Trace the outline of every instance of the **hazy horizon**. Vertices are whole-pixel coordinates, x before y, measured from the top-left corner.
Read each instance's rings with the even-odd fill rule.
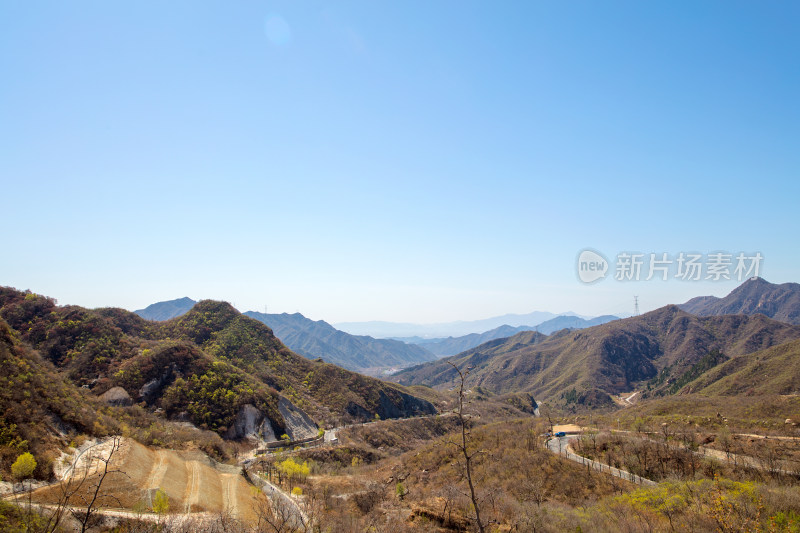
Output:
[[[130,311],[142,310],[153,304],[178,300],[184,298],[189,298],[195,301],[210,299],[228,302],[240,312],[253,312],[269,314],[290,314],[299,313],[312,320],[322,320],[336,327],[354,324],[363,324],[371,322],[428,326],[448,325],[463,322],[474,322],[506,316],[521,316],[538,313],[548,313],[554,316],[567,316],[572,315],[584,318],[593,318],[601,316],[612,315],[622,318],[631,316],[634,310],[632,301],[630,310],[620,310],[616,312],[607,312],[595,314],[579,312],[571,309],[562,311],[534,308],[525,311],[501,313],[448,320],[427,321],[401,320],[387,320],[379,318],[367,318],[363,319],[335,321],[322,316],[312,316],[299,309],[291,310],[272,310],[268,305],[266,309],[244,308],[235,301],[228,298],[201,298],[185,295],[172,298],[167,298],[138,307],[125,307],[117,305],[93,306],[86,307],[122,307]],[[694,294],[681,301],[669,301],[660,305],[646,306],[639,295],[640,312],[645,313],[670,304],[682,304],[692,298],[700,296],[709,296],[725,297],[730,291],[726,291],[704,294]],[[60,302],[61,305],[77,305],[76,302]],[[712,284],[718,288],[720,284]]]

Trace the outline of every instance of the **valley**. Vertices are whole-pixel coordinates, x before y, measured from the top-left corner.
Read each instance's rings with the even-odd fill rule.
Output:
[[[0,533],[800,533],[800,249],[790,241],[800,230],[796,199],[800,198],[800,2],[592,2],[258,1],[230,2],[0,0],[0,508]]]
[[[454,355],[405,369],[382,381],[293,353],[263,324],[220,302],[200,301],[179,316],[152,322],[122,310],[59,306],[46,297],[7,288],[0,290],[1,350],[8,385],[0,394],[2,402],[2,468],[5,518],[8,524],[51,523],[55,515],[61,531],[87,524],[99,531],[178,531],[187,527],[211,531],[355,531],[387,528],[396,531],[467,531],[494,524],[502,530],[633,529],[649,522],[656,532],[695,523],[705,532],[736,514],[749,529],[764,521],[753,509],[792,526],[797,510],[789,497],[800,489],[800,382],[794,369],[800,364],[800,327],[757,314],[695,316],[673,305],[637,316],[578,329],[515,332]],[[26,452],[34,462],[26,481],[15,473]],[[666,513],[660,501],[665,490],[681,496]],[[29,424],[28,412],[46,424]],[[709,521],[718,506],[722,514]]]

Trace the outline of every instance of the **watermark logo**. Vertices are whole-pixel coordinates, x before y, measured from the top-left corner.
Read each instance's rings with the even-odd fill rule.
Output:
[[[590,249],[585,249],[579,253],[577,265],[579,279],[584,283],[592,283],[605,278],[609,268],[609,262],[599,253]]]
[[[672,279],[687,281],[715,281],[736,280],[741,281],[747,278],[759,276],[764,258],[760,252],[749,253],[741,252],[737,254],[717,251],[705,254],[692,252],[681,252],[676,254],[658,253],[621,252],[616,255],[613,271],[613,278],[618,281],[649,281],[655,279],[666,281]],[[602,254],[594,250],[585,249],[578,255],[577,270],[579,279],[584,283],[592,283],[605,278],[611,266]]]

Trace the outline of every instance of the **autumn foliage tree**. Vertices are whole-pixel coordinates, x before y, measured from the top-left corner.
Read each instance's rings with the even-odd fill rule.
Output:
[[[296,481],[301,481],[309,475],[310,471],[307,461],[300,463],[295,462],[292,458],[288,458],[277,465],[278,470],[288,481],[291,489]]]
[[[28,478],[32,475],[37,465],[37,463],[32,453],[26,452],[18,456],[18,457],[11,467],[12,474],[16,479],[21,480]]]

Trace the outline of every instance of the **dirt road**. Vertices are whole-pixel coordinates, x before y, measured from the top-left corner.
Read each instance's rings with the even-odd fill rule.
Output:
[[[219,513],[228,510],[237,518],[249,520],[256,516],[257,501],[251,490],[251,486],[241,474],[240,467],[217,463],[199,451],[154,450],[128,439],[123,439],[123,444],[112,460],[113,473],[108,475],[102,485],[102,497],[98,502],[99,507],[120,509],[151,508],[153,496],[156,490],[161,490],[167,495],[170,511],[182,513]],[[40,488],[32,493],[34,500],[42,504],[56,503],[61,492],[59,485]],[[84,506],[83,500],[94,490],[97,475],[90,475],[70,504],[77,507]]]

